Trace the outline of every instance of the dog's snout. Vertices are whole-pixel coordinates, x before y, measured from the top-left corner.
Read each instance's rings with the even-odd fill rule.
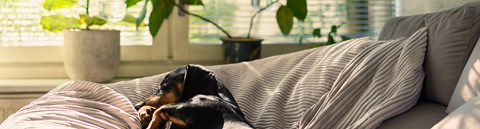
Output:
[[[141,112],[140,115],[141,118],[145,118],[149,116],[150,115],[146,112]]]

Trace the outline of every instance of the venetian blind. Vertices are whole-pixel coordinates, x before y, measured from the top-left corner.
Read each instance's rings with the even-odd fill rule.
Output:
[[[375,37],[379,34],[383,25],[388,18],[394,17],[395,13],[395,0],[307,0],[308,8],[309,12],[306,20],[302,22],[295,20],[294,27],[289,36],[283,36],[280,31],[277,25],[275,15],[279,5],[271,7],[259,15],[256,19],[254,23],[252,35],[258,37],[265,39],[264,43],[276,44],[279,43],[299,43],[300,41],[304,43],[313,42],[322,42],[326,41],[326,35],[322,38],[313,38],[311,32],[316,28],[321,28],[322,35],[325,35],[329,32],[332,25],[342,25],[338,31],[339,35],[346,35],[353,38],[368,36]],[[272,1],[266,0],[203,0],[205,7],[189,7],[190,11],[212,19],[217,22],[235,36],[245,36],[248,30],[249,22],[251,16],[261,5],[262,7]],[[218,36],[225,36],[220,31],[213,26],[194,17],[190,17],[189,35],[191,43],[220,43]],[[285,5],[285,0],[279,1]]]
[[[41,16],[49,12],[42,8],[44,0],[0,0],[0,45],[5,47],[8,46],[61,46],[63,43],[63,35],[60,31],[56,33],[43,30],[40,24],[40,20]],[[138,32],[136,30],[134,24],[122,22],[112,23],[112,26],[93,27],[96,28],[113,28],[121,30],[121,44],[124,45],[135,45],[133,44],[151,45],[151,37],[148,31],[148,28],[140,28]],[[128,9],[127,13],[137,16],[141,10],[142,4],[145,2],[139,2],[139,4]],[[96,6],[100,0],[96,0],[91,3],[92,7]],[[71,10],[67,9],[62,11],[68,14]],[[73,8],[82,9],[79,7],[75,7]],[[80,3],[85,1],[79,0]],[[96,12],[94,7],[92,9]]]

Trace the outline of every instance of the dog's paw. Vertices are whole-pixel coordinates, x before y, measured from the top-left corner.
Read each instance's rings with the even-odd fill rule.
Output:
[[[137,114],[140,119],[140,120],[142,127],[147,127],[150,122],[152,119],[153,113],[155,112],[156,108],[151,106],[145,106],[141,107],[138,111],[138,114]]]

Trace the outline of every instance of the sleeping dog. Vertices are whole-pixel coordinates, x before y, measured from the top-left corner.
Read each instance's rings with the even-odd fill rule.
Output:
[[[221,82],[217,81],[213,73],[209,71],[205,68],[199,65],[188,65],[184,67],[181,67],[167,74],[161,84],[155,95],[140,103],[135,105],[142,123],[142,128],[164,128],[166,122],[169,121],[174,124],[169,128],[194,128],[198,129],[203,128],[227,128],[231,127],[240,128],[254,128],[251,124],[247,122],[237,103],[229,91]]]

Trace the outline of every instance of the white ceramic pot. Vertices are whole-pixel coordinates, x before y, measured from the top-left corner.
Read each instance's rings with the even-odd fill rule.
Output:
[[[74,30],[64,30],[64,50],[65,54],[64,59],[64,64],[67,74],[71,79],[76,80],[81,80],[97,82],[106,82],[112,79],[115,75],[119,64],[120,56],[120,31],[116,30],[84,30],[76,29]]]

